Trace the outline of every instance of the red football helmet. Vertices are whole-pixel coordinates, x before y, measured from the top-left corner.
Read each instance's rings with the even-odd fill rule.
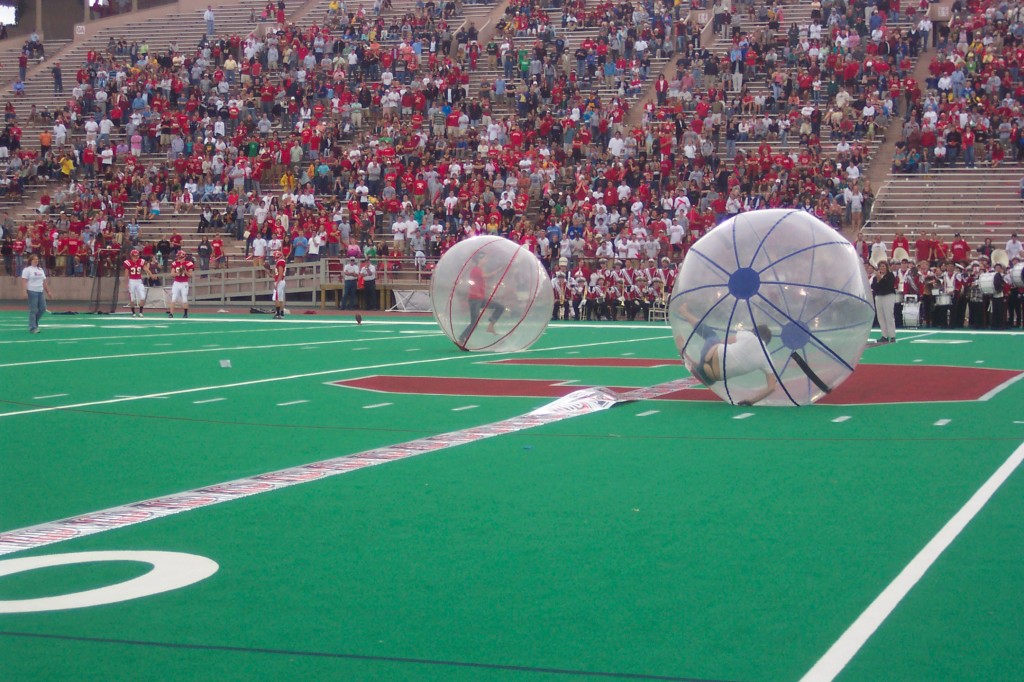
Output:
[[[138,249],[132,249],[130,253],[130,257],[137,259],[140,255],[140,253]]]

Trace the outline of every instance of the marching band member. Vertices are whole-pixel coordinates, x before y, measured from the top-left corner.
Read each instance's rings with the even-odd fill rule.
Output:
[[[621,295],[622,289],[617,279],[613,276],[606,279],[606,293],[607,311],[610,320],[615,321],[618,319],[619,309],[622,304],[622,297]]]
[[[595,283],[589,289],[587,294],[586,313],[586,320],[598,319],[610,319],[607,303],[607,293],[605,283],[605,279],[602,275],[598,275]]]
[[[653,289],[653,297],[651,300],[651,307],[667,307],[670,292],[665,286],[665,282],[656,277],[652,279],[651,285]]]
[[[638,299],[638,305],[642,314],[644,321],[649,321],[651,307],[657,297],[657,293],[650,280],[641,278],[638,282],[638,288],[640,291],[640,296]]]
[[[678,272],[678,265],[674,265],[669,257],[662,257],[661,262],[661,271],[658,276],[663,279],[665,290],[670,293],[673,289],[675,280]]]
[[[579,275],[573,282],[571,289],[571,297],[574,320],[579,320],[584,319],[585,313],[587,294],[587,281],[585,277]]]
[[[571,292],[567,283],[565,273],[559,270],[552,281],[554,297],[554,306],[552,314],[552,320],[560,320],[569,319],[570,315]]]
[[[985,274],[985,268],[977,260],[971,263],[971,270],[965,275],[965,287],[968,306],[969,324],[972,329],[980,329],[985,326],[986,298],[980,286],[981,275]]]
[[[622,296],[626,315],[628,321],[634,321],[638,312],[641,311],[640,302],[643,298],[643,288],[640,283],[645,283],[645,276],[640,273],[635,284],[625,284]]]
[[[910,259],[903,258],[895,274],[897,279],[896,290],[897,301],[894,310],[897,329],[903,327],[903,306],[904,292],[907,286],[907,279],[911,276]]]
[[[963,285],[963,281],[954,263],[951,261],[946,263],[946,267],[939,279],[939,286],[941,295],[950,297],[948,305],[937,306],[935,314],[936,323],[942,322],[943,328],[951,328],[955,326],[956,312],[960,301]]]
[[[991,297],[991,322],[990,327],[993,329],[1003,329],[1005,326],[1006,310],[1006,301],[1009,285],[1009,279],[1005,274],[1005,265],[1001,262],[995,262],[994,267],[995,275],[993,279],[994,292]]]

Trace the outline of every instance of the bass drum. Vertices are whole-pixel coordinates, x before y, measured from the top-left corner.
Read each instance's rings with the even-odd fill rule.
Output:
[[[952,294],[937,294],[935,298],[935,307],[944,307],[952,305]]]
[[[992,272],[980,274],[978,281],[978,285],[984,295],[993,295],[995,293],[995,286],[994,279],[996,273]]]
[[[920,302],[916,301],[904,301],[902,309],[902,314],[904,327],[910,329],[917,329],[920,324]]]
[[[1009,274],[1012,287],[1019,288],[1024,287],[1024,263],[1019,263],[1011,269]]]

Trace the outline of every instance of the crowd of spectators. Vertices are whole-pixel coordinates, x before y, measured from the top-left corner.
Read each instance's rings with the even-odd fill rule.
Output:
[[[1024,87],[1020,67],[1023,60],[1024,19],[1019,3],[981,0],[964,4],[957,2],[949,25],[938,32],[937,48],[930,58],[926,92],[914,101],[903,125],[903,133],[893,165],[893,173],[926,173],[935,168],[960,166],[968,168],[993,167],[1024,160],[1024,138],[1021,134]]]
[[[713,10],[732,47],[718,54],[700,45],[699,32],[679,6],[574,0],[552,11],[539,0],[514,0],[489,45],[481,48],[475,26],[459,21],[459,3],[424,3],[398,12],[381,1],[368,11],[332,1],[326,16],[304,28],[286,23],[283,14],[249,34],[205,36],[196,49],[115,41],[88,54],[60,111],[31,113],[33,121],[46,121],[37,154],[20,150],[18,117],[8,119],[9,153],[60,189],[43,195],[35,223],[13,226],[22,251],[39,251],[51,268],[71,274],[89,274],[105,248],[137,243],[159,268],[177,249],[171,238],[139,244],[143,224],[171,211],[195,215],[197,230],[243,241],[245,257],[258,261],[279,247],[291,261],[371,254],[383,268],[425,267],[460,238],[480,234],[502,234],[529,247],[567,287],[567,299],[603,300],[606,304],[562,309],[562,316],[632,317],[671,287],[671,276],[693,238],[730,215],[761,207],[800,206],[836,226],[861,226],[871,208],[871,187],[860,175],[872,138],[894,118],[912,112],[921,94],[907,77],[914,58],[930,44],[924,20],[901,21],[894,5],[833,4],[814,9],[809,24],[786,23],[786,5],[738,5],[732,15]],[[675,58],[675,74],[655,83],[657,102],[646,108],[642,126],[626,127],[632,81],[647,77],[652,54]],[[500,69],[499,78],[469,93],[470,78],[483,58]],[[205,240],[200,266],[226,263]],[[597,26],[599,37],[574,40],[574,28]],[[593,84],[611,84],[616,95],[602,100]],[[514,102],[514,114],[502,114],[501,98]]]

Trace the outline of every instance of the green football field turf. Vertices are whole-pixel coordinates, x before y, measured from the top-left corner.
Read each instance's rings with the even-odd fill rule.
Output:
[[[871,404],[818,405],[799,409],[740,408],[713,401],[645,400],[96,534],[5,554],[4,560],[92,551],[154,550],[206,556],[220,566],[213,576],[177,590],[100,606],[29,613],[0,613],[0,677],[13,680],[224,679],[462,680],[587,679],[799,680],[1024,442],[1023,382],[1008,382],[988,400],[888,403],[906,389],[904,368],[919,365],[1024,370],[1020,334],[903,332],[899,344],[866,349],[863,364],[886,366]],[[666,359],[664,366],[636,367],[495,364],[499,356],[460,353],[427,318],[377,318],[356,327],[349,319],[295,316],[286,320],[200,315],[195,320],[49,315],[41,335],[29,337],[21,313],[0,313],[1,533],[162,496],[513,418],[549,403],[552,398],[435,394],[463,379],[534,380],[585,386],[648,387],[684,377],[666,325],[553,325],[524,358]],[[1014,471],[837,673],[840,680],[1017,680],[1024,661],[1018,638],[1024,622],[1021,472]],[[37,569],[0,577],[0,603],[67,594],[118,584],[147,573],[147,563],[107,561]],[[380,393],[330,383],[378,375],[407,377],[418,393]]]

